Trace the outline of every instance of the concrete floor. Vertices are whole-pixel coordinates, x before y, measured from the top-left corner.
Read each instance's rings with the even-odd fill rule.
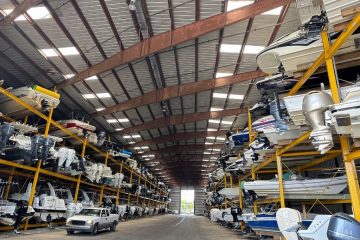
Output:
[[[172,215],[165,215],[138,219],[122,222],[121,221],[117,227],[116,232],[112,232],[104,231],[95,236],[91,236],[90,234],[76,233],[73,235],[69,236],[63,228],[58,228],[54,230],[42,229],[38,229],[30,230],[19,235],[15,235],[12,233],[1,234],[0,238],[26,240],[63,240],[94,238],[92,239],[121,240],[136,240],[140,239],[149,240],[207,240],[215,239],[218,240],[243,239],[240,234],[236,231],[225,228],[215,223],[210,222],[210,220],[204,217],[194,216]]]

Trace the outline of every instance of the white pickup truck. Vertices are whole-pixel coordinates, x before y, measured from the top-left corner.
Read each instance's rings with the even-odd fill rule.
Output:
[[[78,214],[74,216],[67,219],[66,224],[66,230],[68,234],[72,234],[76,231],[83,232],[89,232],[93,235],[97,234],[99,230],[108,228],[112,231],[115,231],[118,223],[119,215],[115,214],[110,214],[109,210],[105,208],[83,208]]]

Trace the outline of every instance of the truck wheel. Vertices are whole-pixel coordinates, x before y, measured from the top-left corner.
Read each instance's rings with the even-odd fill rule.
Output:
[[[70,235],[74,233],[75,232],[71,230],[67,230],[67,234]]]
[[[98,224],[95,224],[93,228],[93,230],[91,234],[92,235],[96,235],[98,232]]]
[[[110,231],[114,232],[116,229],[116,222],[114,221],[110,227]]]

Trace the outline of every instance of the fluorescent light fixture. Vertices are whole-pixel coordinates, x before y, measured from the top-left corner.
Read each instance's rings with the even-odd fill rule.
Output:
[[[253,1],[242,1],[236,0],[238,1],[231,0],[229,1],[228,2],[227,7],[227,11],[231,11],[236,9],[239,8],[252,4],[253,4]]]
[[[212,149],[212,151],[216,151],[220,152],[222,150],[220,149]]]
[[[115,131],[121,131],[125,128],[116,128]]]
[[[227,44],[223,43],[220,48],[220,52],[227,53],[240,53],[242,46],[243,45],[235,44]],[[246,45],[245,44],[244,53],[245,54],[257,54],[265,48],[264,46]]]
[[[129,119],[125,118],[119,118],[121,119],[117,119],[120,123],[129,122]]]
[[[207,131],[218,131],[218,129],[212,128],[208,128]]]
[[[206,155],[212,154],[209,152],[204,152],[205,156]]]
[[[202,160],[205,162],[209,162],[211,160],[205,159]]]
[[[146,158],[143,160],[147,160],[146,161],[150,160],[150,158]]]
[[[215,144],[210,142],[205,142],[205,145],[210,145]]]
[[[96,111],[101,111],[105,109],[106,108],[96,108]]]
[[[209,119],[208,123],[209,122],[210,123],[214,123],[218,124],[222,121],[214,119]]]
[[[144,151],[138,151],[138,154],[140,154],[144,153]]]
[[[221,121],[221,124],[225,124],[230,125],[234,123],[231,121],[223,121],[225,120]]]
[[[67,56],[75,55],[79,55],[79,53],[75,47],[64,47],[62,48],[58,48],[59,51],[62,55]],[[41,49],[41,51],[45,56],[49,57],[53,57],[58,56],[58,55],[54,49],[50,48],[51,49]]]
[[[221,98],[226,99],[227,98],[227,94],[225,93],[213,93],[213,97],[216,98]]]
[[[254,1],[248,0],[245,1],[241,0],[242,1],[236,0],[229,0],[228,3],[227,7],[227,11],[231,11],[254,3]],[[280,15],[282,8],[283,7],[280,7],[273,9],[269,11],[262,13],[262,15]]]
[[[82,96],[86,99],[93,99],[97,97],[93,94],[83,94]]]
[[[233,99],[242,100],[244,97],[244,95],[234,94],[230,94],[229,99]]]
[[[131,135],[131,137],[136,138],[141,138],[141,135],[137,134],[133,135]]]
[[[67,79],[74,77],[73,76],[75,75],[73,74],[68,74],[63,76]]]
[[[216,140],[219,141],[225,141],[227,139],[223,137],[217,137]]]
[[[261,14],[266,15],[280,15],[281,12],[283,7],[281,6],[282,7],[278,7],[263,13]]]
[[[211,106],[210,111],[222,111],[223,109],[222,108],[212,107]]]
[[[127,143],[131,144],[135,144],[135,142],[133,141],[131,141]]]
[[[229,76],[233,75],[233,73],[223,72],[217,72],[216,74],[216,78],[226,77]]]
[[[209,139],[215,139],[215,137],[211,136],[205,138]]]
[[[213,97],[216,98],[226,99],[228,96],[228,94],[222,93],[213,93]],[[230,94],[229,97],[229,99],[233,99],[242,100],[244,97],[244,95],[236,94]],[[217,111],[222,110],[224,109],[220,109]],[[214,111],[216,111],[215,109]]]
[[[201,169],[202,172],[206,172],[206,170]]]
[[[112,96],[108,93],[96,93],[96,96],[99,98],[109,98]]]
[[[46,19],[51,18],[51,16],[47,8],[45,7],[34,7],[27,10],[27,12],[33,20]],[[22,15],[15,19],[15,21],[23,21],[27,19]],[[12,9],[8,9],[4,10],[5,14],[8,15],[14,10]]]
[[[125,135],[121,137],[125,138],[123,139],[129,139],[133,137],[129,135]],[[136,147],[135,149],[140,149],[140,147]]]
[[[149,147],[147,146],[143,146],[142,149],[149,149]]]
[[[107,119],[106,121],[109,123],[117,123],[117,120],[115,119]]]
[[[140,150],[142,148],[140,147],[134,147],[135,150]],[[125,138],[125,137],[124,136],[124,138]]]
[[[90,76],[92,77],[85,78],[85,80],[97,80],[98,78],[96,75],[94,76]]]

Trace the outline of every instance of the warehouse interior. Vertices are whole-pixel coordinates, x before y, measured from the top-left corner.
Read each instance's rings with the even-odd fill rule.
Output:
[[[109,239],[278,239],[351,240],[360,239],[360,191],[358,178],[360,153],[360,2],[355,0],[42,0],[0,0],[0,239],[75,239],[86,237]]]

